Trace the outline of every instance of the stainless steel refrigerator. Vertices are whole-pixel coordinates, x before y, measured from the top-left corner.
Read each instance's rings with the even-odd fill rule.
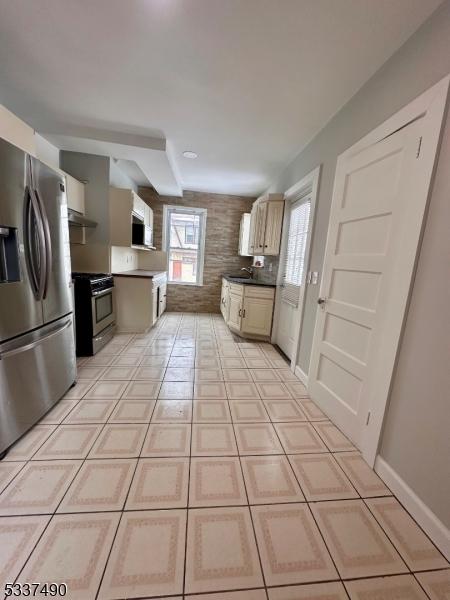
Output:
[[[68,220],[64,178],[52,169],[4,140],[0,140],[0,455],[43,416],[68,390],[76,379],[76,363],[74,341]]]

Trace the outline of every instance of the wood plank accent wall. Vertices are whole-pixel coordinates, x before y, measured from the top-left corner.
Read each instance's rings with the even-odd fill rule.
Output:
[[[238,273],[240,268],[250,266],[252,261],[247,257],[240,257],[238,253],[240,220],[243,212],[250,212],[254,198],[188,191],[184,192],[183,197],[160,196],[153,190],[149,188],[140,188],[138,192],[141,198],[149,204],[154,212],[154,244],[158,250],[162,247],[163,208],[165,204],[181,206],[187,206],[207,209],[203,286],[199,287],[176,284],[168,284],[167,301],[167,310],[172,311],[197,312],[211,312],[216,313],[220,311],[221,276],[224,273]]]

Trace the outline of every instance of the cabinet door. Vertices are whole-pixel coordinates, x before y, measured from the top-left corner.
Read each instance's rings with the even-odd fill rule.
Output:
[[[256,254],[255,250],[255,246],[257,242],[257,203],[255,202],[252,207],[250,218],[250,223],[249,240],[248,245],[249,243],[249,254],[252,255]]]
[[[155,324],[158,318],[158,288],[153,288],[152,293],[152,325],[156,325]]]
[[[166,300],[167,290],[167,286],[166,284],[162,284],[159,288],[159,304],[160,302],[159,316],[162,316],[166,309],[166,304],[167,304]]]
[[[146,205],[145,203],[136,193],[132,192],[133,198],[133,211],[143,219],[145,219],[145,209]]]
[[[153,228],[153,211],[150,206],[148,206],[145,202],[144,205],[144,225]]]
[[[278,255],[280,247],[282,225],[283,219],[284,201],[274,201],[270,202],[267,202],[266,223],[265,229],[263,255]]]
[[[222,284],[220,302],[220,309],[223,317],[226,322],[225,313],[225,291],[226,289],[225,280],[222,280]]]
[[[256,233],[255,238],[255,246],[254,253],[258,255],[263,255],[264,253],[265,236],[267,213],[267,209],[268,201],[261,201],[257,203]]]
[[[251,298],[245,297],[243,302],[242,319],[242,325],[241,329],[243,333],[265,336],[270,336],[272,326],[273,300],[269,299]]]
[[[69,208],[81,214],[85,214],[85,189],[84,184],[79,181],[66,173],[65,177],[66,181],[66,190],[67,204]]]
[[[230,293],[228,297],[229,298],[228,307],[228,319],[227,324],[235,329],[240,330],[241,326],[242,302],[242,296],[232,293]]]

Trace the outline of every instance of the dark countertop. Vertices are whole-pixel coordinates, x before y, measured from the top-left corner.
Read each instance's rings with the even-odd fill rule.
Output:
[[[149,278],[151,279],[160,275],[166,274],[166,271],[153,271],[138,269],[133,270],[122,272],[112,273],[113,276],[118,277],[124,277],[145,278]]]
[[[273,283],[268,283],[256,280],[250,278],[242,277],[237,278],[233,276],[226,274],[222,274],[222,277],[231,283],[249,285],[261,286],[275,288],[277,284]]]

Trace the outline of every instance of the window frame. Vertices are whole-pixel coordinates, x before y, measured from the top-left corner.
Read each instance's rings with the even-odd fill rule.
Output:
[[[167,254],[167,283],[171,285],[175,285],[194,286],[199,287],[203,286],[203,279],[205,255],[205,245],[207,218],[207,208],[202,208],[188,207],[177,205],[164,205],[163,210],[163,223],[162,248]],[[197,265],[196,282],[173,281],[169,279],[170,273],[170,227],[171,215],[175,213],[184,214],[192,214],[200,217],[199,222],[198,238],[197,261]],[[194,240],[195,238],[195,226],[194,228]]]

